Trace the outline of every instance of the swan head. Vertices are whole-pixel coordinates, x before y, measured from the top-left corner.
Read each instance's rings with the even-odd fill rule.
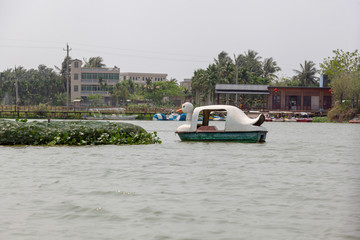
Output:
[[[184,102],[186,103],[182,104],[181,109],[177,110],[178,112],[182,111],[184,113],[192,113],[194,109],[193,105],[189,102]]]
[[[177,112],[181,112],[186,113],[186,121],[191,121],[192,117],[192,114],[194,109],[193,105],[189,102],[184,102],[186,103],[182,104],[181,109],[177,110]]]

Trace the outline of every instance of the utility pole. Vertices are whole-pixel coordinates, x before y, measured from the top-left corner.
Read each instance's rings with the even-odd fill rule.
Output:
[[[19,103],[18,90],[18,80],[16,72],[16,65],[15,67],[15,71],[14,69],[15,76],[15,80],[14,78],[15,82],[15,94],[16,100],[15,107],[15,111],[17,111],[18,115],[19,118],[18,103]]]
[[[235,70],[235,82],[237,86],[238,84],[238,59],[234,53]],[[238,95],[236,92],[235,97],[235,103],[238,108],[237,104],[238,102]]]
[[[67,48],[62,50],[67,51],[66,64],[66,76],[67,86],[66,84],[67,88],[66,103],[67,109],[69,109],[69,92],[70,88],[69,83],[69,61],[68,63],[69,57],[69,51],[73,50],[68,48],[70,47],[69,46],[67,42]]]
[[[18,80],[16,72],[16,65],[15,67],[15,71],[14,69],[15,75],[15,87],[16,101],[16,109],[18,106],[19,101],[18,92]]]

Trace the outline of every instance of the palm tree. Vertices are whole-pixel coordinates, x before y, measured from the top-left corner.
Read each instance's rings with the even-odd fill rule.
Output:
[[[261,61],[261,56],[258,56],[258,52],[257,52],[253,50],[247,50],[249,51],[245,52],[244,58],[244,62],[245,68],[256,76],[260,76],[262,72]]]
[[[72,60],[70,56],[68,58],[66,55],[62,63],[61,68],[57,66],[54,66],[56,70],[58,70],[60,73],[63,84],[64,91],[66,91],[67,87],[67,77],[66,79],[67,72],[67,70],[69,75],[71,71],[71,64],[70,64]],[[70,86],[70,83],[69,84]]]
[[[318,71],[315,66],[315,63],[311,61],[306,61],[306,59],[304,65],[300,64],[301,70],[294,70],[294,71],[297,75],[293,76],[300,81],[301,86],[313,86],[317,85],[318,81],[319,78],[315,76],[318,72]]]
[[[279,78],[274,74],[277,72],[281,70],[282,69],[278,66],[277,65],[276,61],[274,61],[272,57],[268,58],[263,61],[263,77],[272,80],[276,78]]]
[[[127,86],[126,82],[122,81],[122,82],[116,84],[112,90],[111,91],[111,96],[117,99],[116,102],[116,106],[119,102],[119,97],[121,100],[123,105],[124,104],[126,103],[126,99],[129,97],[130,93]]]
[[[218,73],[218,83],[230,83],[233,70],[233,64],[232,60],[225,51],[223,51],[218,55],[218,59],[214,59],[216,68]]]
[[[85,63],[84,67],[87,68],[98,68],[107,67],[105,66],[107,65],[103,64],[103,58],[99,56],[97,57],[90,57],[88,61],[85,58],[83,59]]]
[[[221,66],[225,66],[227,62],[232,61],[231,59],[225,51],[222,51],[222,52],[218,54],[218,59],[214,59],[216,65]]]

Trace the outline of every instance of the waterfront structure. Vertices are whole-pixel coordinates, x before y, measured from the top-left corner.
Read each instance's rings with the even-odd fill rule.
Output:
[[[108,91],[114,87],[114,85],[120,81],[120,69],[116,66],[112,68],[86,68],[82,67],[82,60],[76,59],[71,62],[71,70],[70,74],[71,80],[71,102],[77,99],[81,99],[83,103],[89,102],[87,98],[91,95],[99,94],[104,96],[104,103],[108,105],[110,104],[110,95]],[[103,84],[99,84],[102,80]]]
[[[287,87],[263,85],[235,84],[216,84],[215,91],[217,102],[217,104],[220,104],[220,94],[232,95],[237,94],[245,96],[248,95],[261,95],[265,96],[263,109],[270,111],[303,111],[320,112],[328,110],[332,107],[332,97],[331,88],[327,87]]]
[[[120,81],[125,80],[131,80],[136,83],[138,84],[145,85],[147,84],[147,81],[156,82],[162,82],[167,81],[167,74],[161,73],[149,73],[129,72],[123,72],[121,73],[120,74]]]
[[[328,110],[332,107],[332,97],[331,88],[327,87],[282,87],[268,86],[269,94],[267,100],[267,106],[269,110],[292,111],[303,111],[320,112]]]

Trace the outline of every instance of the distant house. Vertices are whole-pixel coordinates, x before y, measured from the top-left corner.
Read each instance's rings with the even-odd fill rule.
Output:
[[[321,110],[329,110],[332,106],[332,98],[331,89],[328,87],[278,87],[273,86],[269,87],[268,86],[269,94],[267,98],[267,107],[269,110],[294,111],[310,111],[317,112]]]
[[[191,90],[191,83],[192,83],[191,79],[184,79],[184,81],[180,82],[180,86],[182,86],[189,90],[190,92]]]
[[[152,82],[160,82],[167,81],[167,74],[159,73],[140,73],[128,72],[120,73],[120,68],[116,67],[110,68],[86,68],[82,67],[82,60],[76,59],[71,62],[71,70],[70,74],[71,80],[71,102],[77,99],[82,99],[81,104],[84,105],[89,104],[88,99],[89,95],[99,94],[104,96],[104,103],[107,105],[112,105],[111,101],[111,97],[109,91],[118,83],[124,80],[131,80],[139,84],[145,85],[148,79]],[[99,79],[102,79],[106,84],[106,88],[102,87],[99,82]]]
[[[108,91],[114,87],[120,80],[120,70],[118,67],[110,68],[87,68],[81,67],[83,61],[76,59],[71,62],[71,74],[70,72],[71,80],[71,103],[76,99],[82,99],[82,102],[87,102],[87,96],[95,94],[100,94],[104,96],[104,100],[105,104],[110,104],[110,95]],[[99,79],[103,79],[107,86],[105,90],[100,86]]]
[[[120,73],[120,80],[131,80],[138,84],[145,85],[149,79],[152,82],[162,82],[167,81],[167,74],[163,73],[148,73],[130,72],[122,72],[124,73]]]

